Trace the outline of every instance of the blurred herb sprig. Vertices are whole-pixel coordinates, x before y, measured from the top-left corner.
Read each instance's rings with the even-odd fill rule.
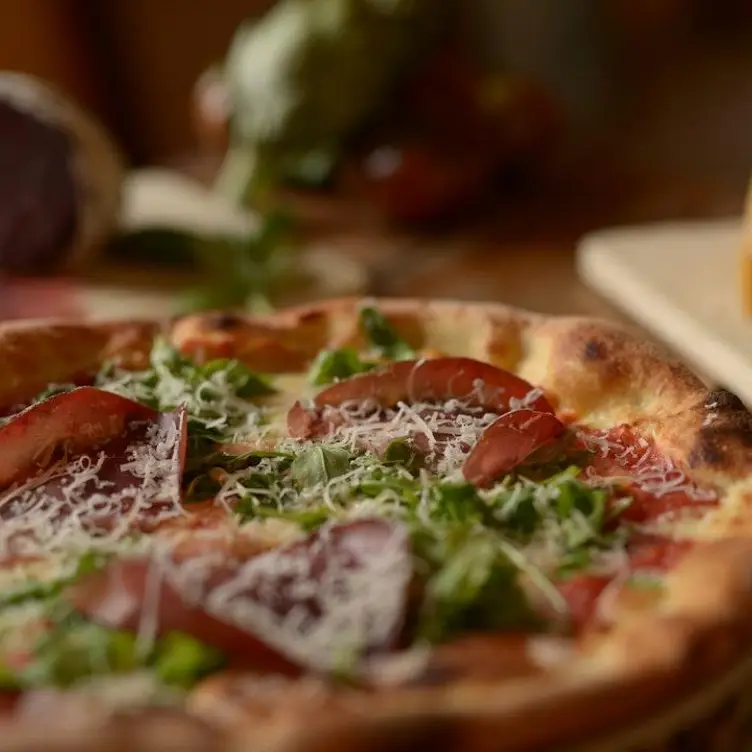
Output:
[[[296,248],[295,225],[294,216],[283,210],[272,210],[261,215],[261,225],[258,230],[244,237],[195,238],[193,251],[196,264],[206,275],[206,282],[199,287],[189,290],[182,297],[182,312],[212,308],[243,308],[257,311],[270,309],[273,289],[291,270]]]
[[[131,262],[157,263],[162,266],[192,268],[199,272],[202,280],[200,284],[183,292],[178,303],[178,313],[217,308],[238,308],[261,311],[270,309],[274,290],[291,273],[298,246],[297,229],[295,217],[284,209],[274,209],[259,214],[259,226],[245,235],[209,235],[179,228],[169,229],[145,229],[124,234],[116,239],[113,250],[116,255]]]

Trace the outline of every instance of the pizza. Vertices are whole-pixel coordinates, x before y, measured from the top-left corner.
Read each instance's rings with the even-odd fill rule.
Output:
[[[748,724],[752,591],[752,416],[732,393],[711,389],[656,347],[616,324],[581,318],[549,318],[491,303],[347,299],[317,303],[257,317],[211,312],[162,322],[74,323],[55,321],[4,324],[0,332],[0,663],[3,749],[399,750],[633,750],[740,749]]]

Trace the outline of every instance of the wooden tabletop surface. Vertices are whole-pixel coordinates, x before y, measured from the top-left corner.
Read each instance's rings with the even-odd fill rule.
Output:
[[[548,314],[578,314],[609,318],[632,323],[627,316],[581,281],[575,267],[575,252],[579,239],[588,232],[607,227],[672,219],[710,218],[740,214],[746,187],[746,178],[642,174],[600,164],[598,169],[577,169],[571,177],[563,176],[548,186],[523,194],[495,196],[477,208],[475,215],[449,226],[418,230],[385,225],[365,207],[337,197],[294,197],[291,204],[306,218],[312,240],[363,262],[371,272],[370,294],[496,301]],[[184,163],[183,170],[207,182],[213,169],[203,163]]]

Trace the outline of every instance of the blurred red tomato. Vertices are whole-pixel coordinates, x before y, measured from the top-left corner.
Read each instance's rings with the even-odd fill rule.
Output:
[[[478,85],[478,101],[494,135],[494,153],[500,167],[513,166],[528,170],[536,171],[548,163],[558,147],[563,129],[562,115],[554,99],[545,87],[525,77],[506,74],[496,74],[485,77]]]
[[[415,221],[436,219],[464,207],[480,192],[488,177],[488,162],[473,154],[447,151],[424,142],[396,143],[379,145],[368,153],[359,164],[358,181],[361,192],[379,208],[390,219],[398,221]]]

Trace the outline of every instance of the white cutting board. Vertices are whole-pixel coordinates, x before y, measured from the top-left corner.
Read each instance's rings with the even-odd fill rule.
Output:
[[[665,223],[612,229],[596,232],[584,237],[578,247],[577,260],[579,273],[585,282],[670,346],[706,377],[734,392],[748,404],[752,404],[752,320],[742,315],[740,278],[738,260],[741,225],[739,218],[718,221]]]

